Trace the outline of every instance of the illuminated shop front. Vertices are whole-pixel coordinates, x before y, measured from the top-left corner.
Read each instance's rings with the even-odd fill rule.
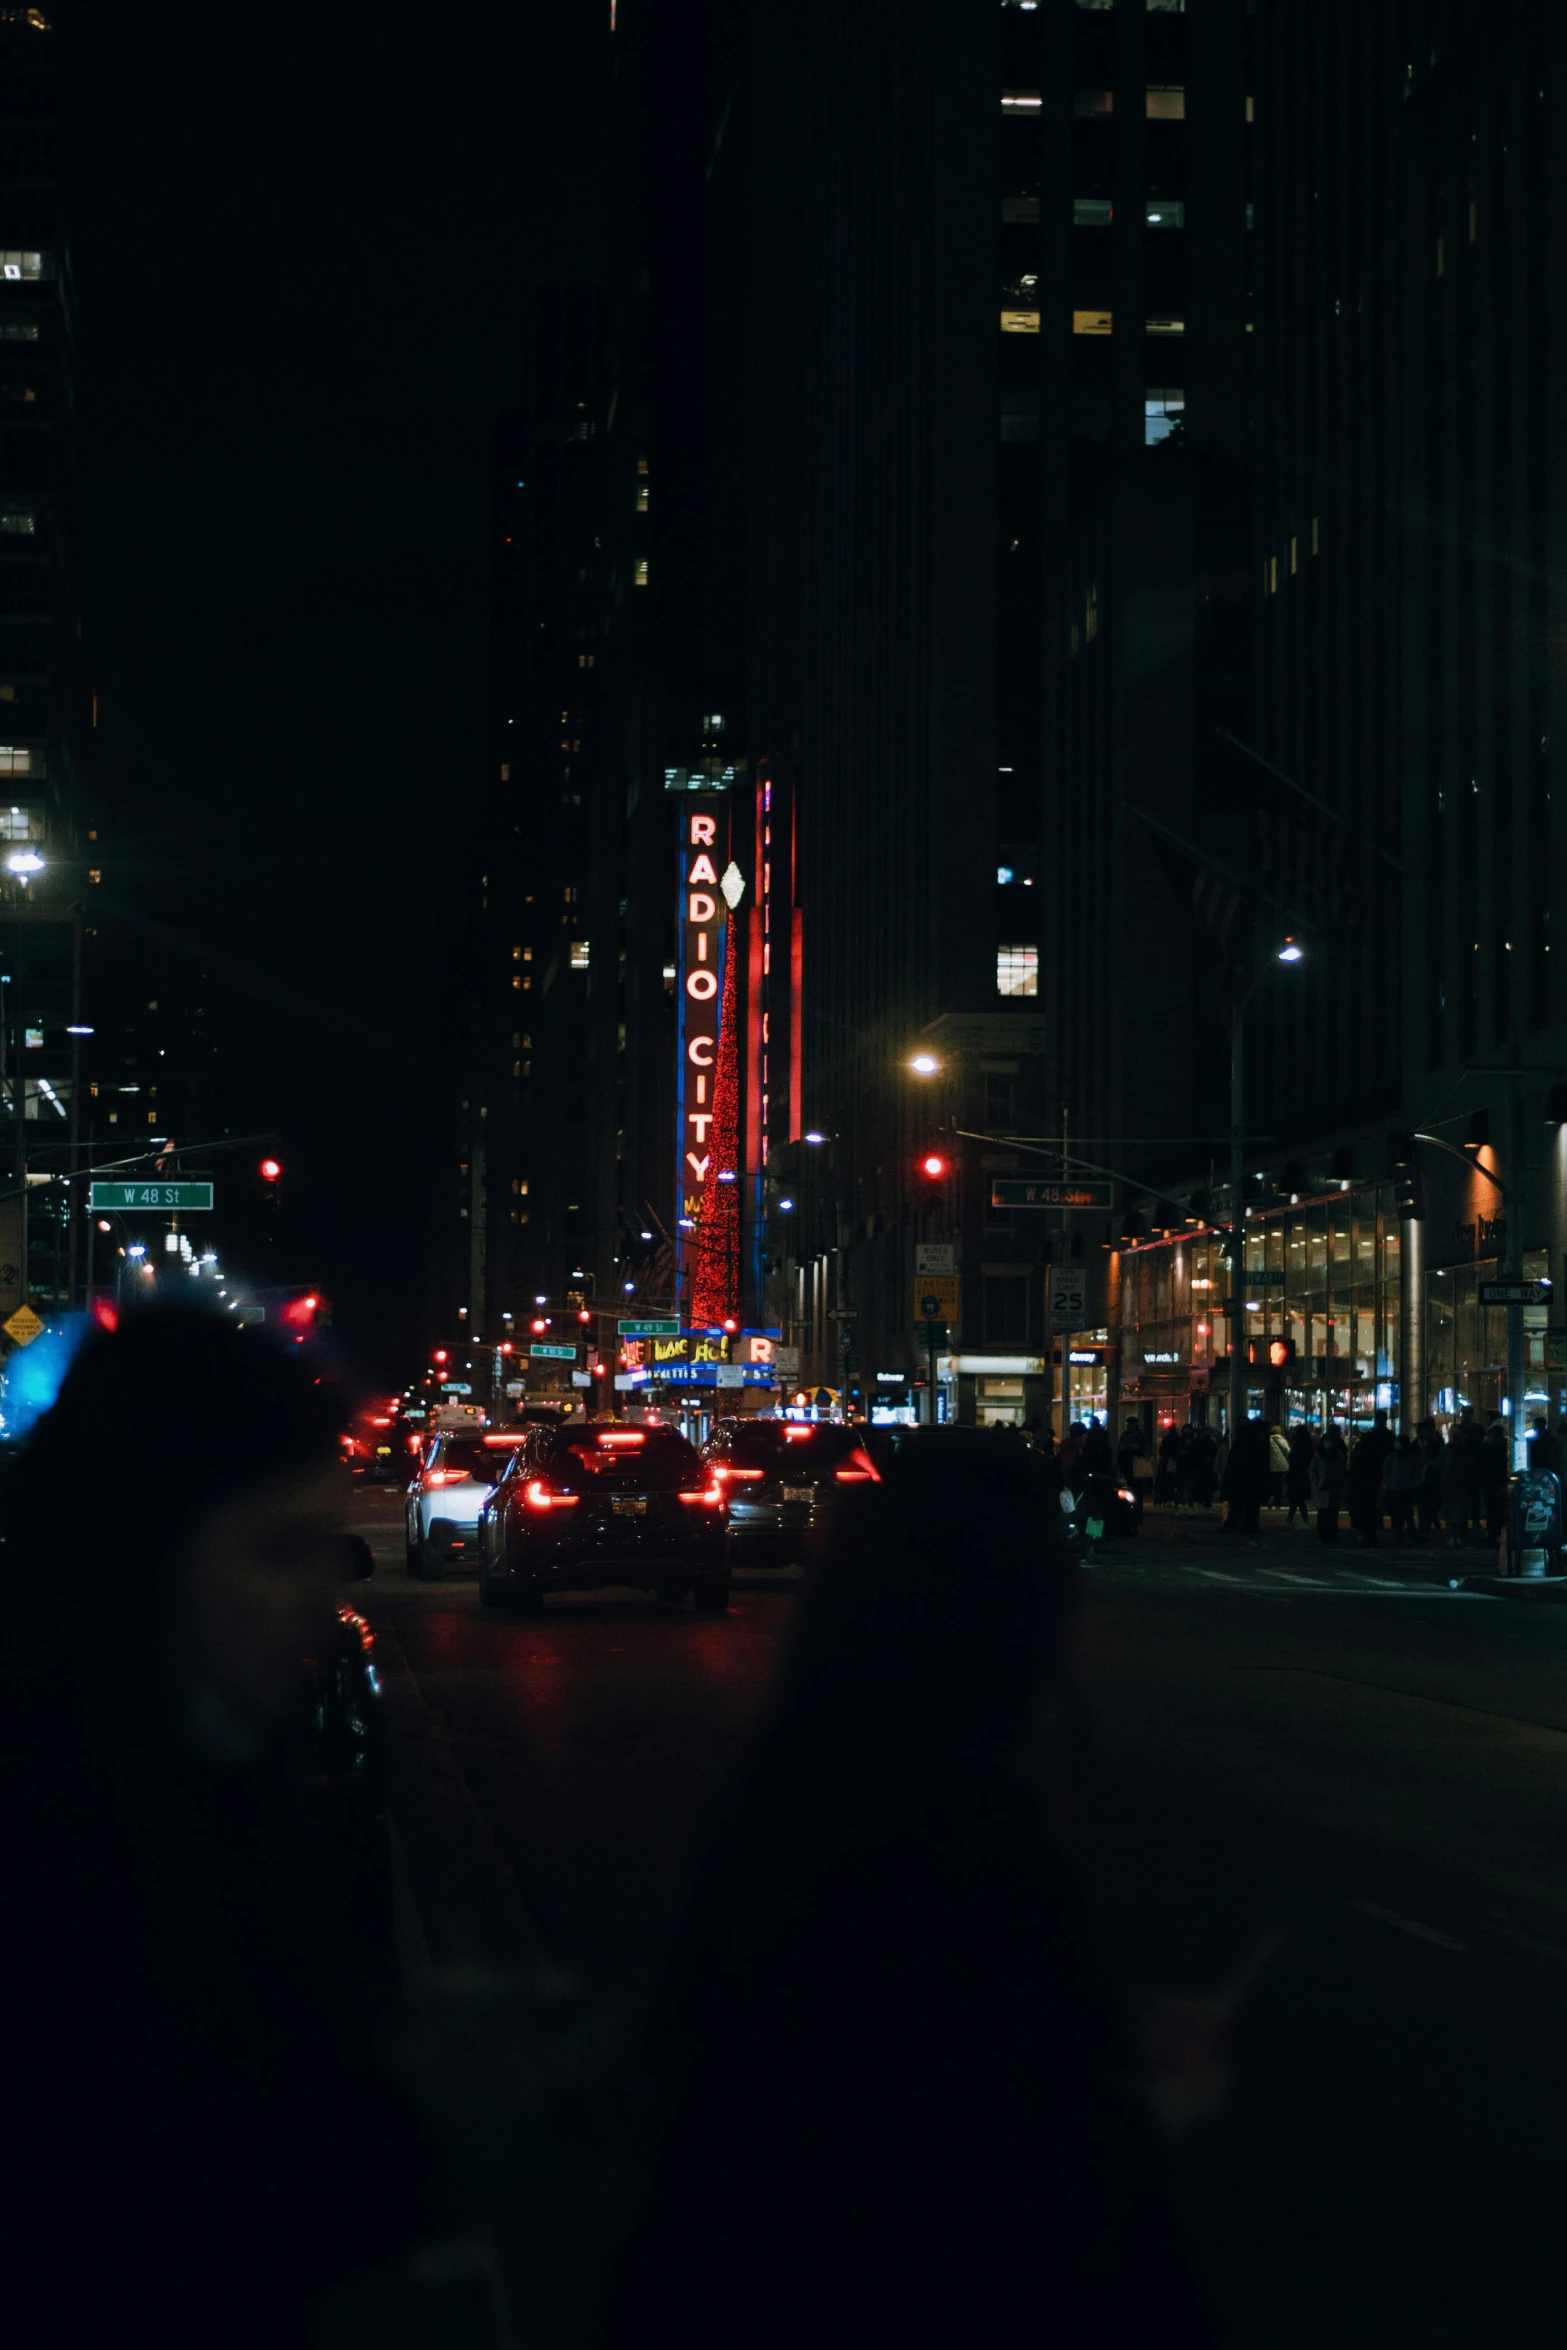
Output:
[[[1285,1421],[1368,1421],[1376,1407],[1394,1408],[1399,1324],[1400,1232],[1391,1185],[1332,1193],[1248,1216],[1239,1324],[1252,1366],[1248,1384],[1249,1410]],[[1122,1259],[1122,1403],[1151,1429],[1192,1418],[1221,1426],[1227,1394],[1230,1285],[1223,1232],[1208,1228],[1127,1248]]]
[[[1401,1232],[1391,1184],[1334,1192],[1247,1216],[1241,1323],[1250,1361],[1249,1410],[1284,1422],[1368,1422],[1377,1407],[1399,1412]],[[1192,1418],[1218,1428],[1223,1424],[1228,1390],[1228,1280],[1223,1232],[1205,1228],[1129,1246],[1122,1255],[1121,1416],[1139,1416],[1150,1431]],[[1427,1410],[1444,1426],[1470,1407],[1483,1419],[1505,1409],[1507,1310],[1480,1303],[1481,1286],[1498,1276],[1498,1257],[1490,1255],[1428,1269],[1422,1285]],[[1524,1311],[1528,1411],[1548,1409],[1559,1383],[1547,1372],[1547,1307]],[[1525,1278],[1545,1279],[1548,1259],[1542,1250],[1522,1257]]]

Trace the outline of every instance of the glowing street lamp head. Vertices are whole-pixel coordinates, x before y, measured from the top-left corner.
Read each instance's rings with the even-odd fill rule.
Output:
[[[912,1072],[924,1078],[939,1073],[940,1063],[936,1056],[927,1052],[919,1052],[911,1058],[908,1065]]]
[[[1300,962],[1304,957],[1304,950],[1293,936],[1288,936],[1278,952],[1277,958],[1281,963],[1292,964]]]
[[[45,860],[35,849],[21,848],[12,851],[6,858],[6,870],[24,880],[45,869]]]
[[[814,1146],[824,1144],[826,1137],[819,1131],[808,1131],[803,1138],[806,1144]]]

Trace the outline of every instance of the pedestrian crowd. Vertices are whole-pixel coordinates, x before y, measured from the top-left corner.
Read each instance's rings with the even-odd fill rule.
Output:
[[[1232,1439],[1191,1420],[1164,1429],[1153,1452],[1139,1418],[1130,1415],[1118,1441],[1116,1460],[1122,1479],[1145,1479],[1150,1501],[1176,1509],[1211,1509],[1216,1495],[1224,1505],[1224,1534],[1256,1535],[1264,1505],[1286,1509],[1286,1526],[1312,1527],[1323,1544],[1336,1544],[1344,1517],[1361,1547],[1379,1547],[1385,1527],[1394,1544],[1499,1544],[1506,1512],[1511,1460],[1506,1421],[1494,1414],[1483,1428],[1473,1408],[1465,1407],[1445,1437],[1435,1418],[1422,1419],[1411,1434],[1392,1435],[1384,1409],[1353,1440],[1332,1420],[1320,1429],[1301,1422],[1288,1429],[1248,1417]],[[1528,1443],[1528,1469],[1567,1479],[1567,1421],[1553,1431],[1544,1417],[1534,1419]]]

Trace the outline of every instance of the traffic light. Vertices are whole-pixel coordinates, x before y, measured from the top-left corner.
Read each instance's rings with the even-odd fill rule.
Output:
[[[258,1171],[263,1181],[269,1185],[275,1185],[280,1182],[283,1174],[282,1164],[275,1157],[267,1156],[260,1161]]]
[[[1268,1346],[1268,1366],[1275,1370],[1283,1370],[1296,1360],[1296,1343],[1292,1338],[1277,1337],[1270,1340]]]
[[[509,1357],[514,1351],[513,1342],[508,1340],[501,1343],[498,1351],[504,1357]]]
[[[577,1318],[580,1324],[587,1325],[591,1324],[592,1318],[591,1310],[584,1307],[578,1310]]]
[[[934,1186],[945,1181],[949,1168],[948,1158],[941,1151],[933,1149],[922,1154],[916,1162],[916,1173],[925,1185]]]
[[[433,1351],[432,1360],[436,1365],[443,1366],[448,1362],[448,1351],[444,1349],[437,1349]]]
[[[1388,1154],[1400,1221],[1423,1220],[1426,1214],[1423,1184],[1418,1157],[1418,1145],[1412,1132],[1399,1131],[1389,1135]]]
[[[532,1333],[536,1336],[542,1336],[549,1326],[545,1318],[538,1317],[533,1319],[530,1325]]]

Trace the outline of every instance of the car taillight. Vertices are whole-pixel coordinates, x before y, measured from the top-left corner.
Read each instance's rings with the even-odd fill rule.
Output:
[[[563,1506],[575,1506],[580,1499],[579,1495],[552,1492],[541,1479],[534,1478],[525,1483],[523,1498],[525,1505],[530,1508],[543,1511]]]
[[[858,1451],[850,1457],[849,1464],[836,1470],[835,1477],[836,1482],[880,1482],[879,1473],[867,1455]]]
[[[427,1471],[424,1480],[428,1487],[442,1487],[465,1481],[470,1473],[464,1469],[440,1469]]]
[[[722,1504],[723,1496],[721,1485],[716,1484],[700,1490],[680,1491],[679,1498],[685,1503],[711,1507]]]
[[[756,1467],[739,1467],[727,1465],[718,1465],[711,1473],[720,1483],[735,1480],[758,1481],[764,1477],[765,1473],[763,1469]]]

